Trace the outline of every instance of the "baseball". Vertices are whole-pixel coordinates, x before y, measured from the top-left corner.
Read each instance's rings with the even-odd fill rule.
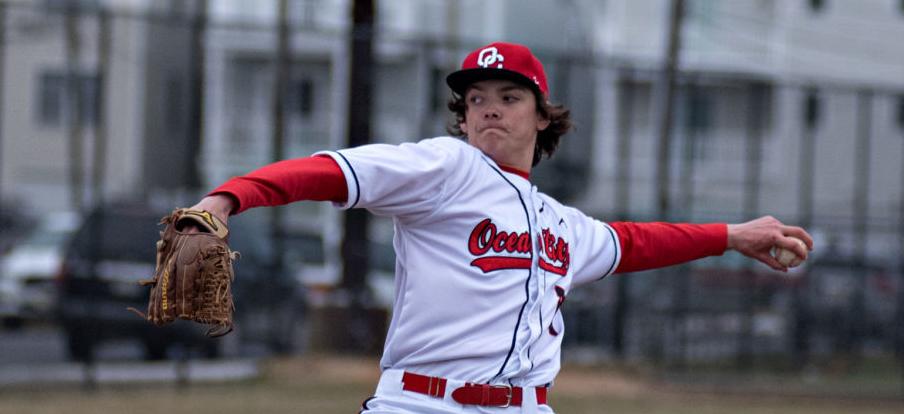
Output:
[[[774,247],[773,255],[780,264],[786,267],[792,268],[801,264],[804,260],[803,258],[797,255],[794,251],[780,247]],[[790,237],[806,249],[806,244],[801,240],[794,237]]]

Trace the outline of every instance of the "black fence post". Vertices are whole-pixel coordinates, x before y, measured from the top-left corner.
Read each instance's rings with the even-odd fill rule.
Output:
[[[814,202],[813,183],[815,172],[815,140],[820,114],[820,102],[817,89],[804,89],[803,122],[802,138],[800,147],[799,174],[799,200],[798,219],[799,225],[805,228],[809,228],[813,221],[813,206]],[[811,319],[806,286],[810,275],[805,273],[794,284],[792,294],[792,303],[794,318],[794,330],[792,348],[792,365],[797,369],[803,369],[810,361],[810,325]]]
[[[855,157],[853,206],[855,247],[853,260],[851,264],[854,277],[855,292],[852,298],[851,313],[847,328],[847,355],[855,365],[861,359],[862,349],[861,344],[866,333],[864,327],[866,323],[865,298],[867,286],[866,279],[867,275],[859,273],[871,267],[866,265],[866,245],[868,233],[868,224],[870,168],[871,134],[872,103],[873,95],[871,90],[862,90],[857,93],[857,124]]]
[[[896,321],[895,350],[897,355],[901,377],[901,397],[904,398],[904,324],[899,322],[904,320],[904,164],[902,164],[900,173],[901,177],[900,182],[902,186],[900,194],[898,223],[899,243],[898,283],[897,290],[897,301],[894,320]],[[897,96],[897,114],[896,119],[898,128],[901,135],[902,141],[904,141],[904,95]],[[902,159],[904,159],[904,151],[902,151]]]
[[[618,137],[618,155],[615,160],[617,164],[616,191],[616,210],[618,214],[619,220],[628,220],[630,201],[630,184],[632,119],[634,100],[633,82],[629,73],[621,72],[618,87],[618,97],[619,103],[617,107],[618,115],[617,121]],[[613,319],[613,353],[617,359],[623,359],[626,353],[625,346],[628,313],[630,312],[630,291],[631,275],[622,275],[616,278],[617,287]]]
[[[747,88],[746,150],[745,183],[743,214],[745,220],[752,220],[759,212],[760,178],[762,167],[762,155],[763,133],[766,121],[766,109],[767,85],[760,82],[751,82]],[[743,299],[742,307],[743,315],[742,324],[738,334],[737,365],[739,369],[748,370],[752,367],[754,334],[753,329],[755,314],[757,287],[756,275],[753,269],[755,263],[751,261],[745,261],[745,268],[741,295]]]

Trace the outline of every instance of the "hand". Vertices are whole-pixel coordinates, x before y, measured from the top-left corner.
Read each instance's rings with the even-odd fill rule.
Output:
[[[217,194],[205,197],[191,208],[192,209],[208,211],[226,225],[229,216],[235,208],[235,202],[231,197],[223,194]],[[187,225],[182,231],[190,233],[194,233],[200,231],[195,225]]]
[[[771,254],[773,247],[782,247],[793,251],[805,260],[814,247],[812,238],[803,228],[795,226],[789,226],[770,216],[765,216],[745,223],[728,225],[728,248],[733,249],[747,256],[755,259],[778,271],[787,271],[787,267],[780,264]],[[792,236],[804,241],[807,247],[806,249],[794,240]]]

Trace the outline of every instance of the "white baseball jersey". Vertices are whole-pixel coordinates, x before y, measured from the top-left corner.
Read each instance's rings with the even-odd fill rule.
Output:
[[[559,308],[573,287],[603,278],[616,270],[621,254],[616,233],[607,225],[540,193],[525,177],[506,171],[478,149],[457,138],[441,137],[398,145],[375,144],[325,153],[337,161],[347,180],[348,198],[341,208],[365,208],[377,215],[393,217],[395,230],[393,244],[397,254],[394,307],[380,366],[385,370],[399,369],[428,375],[486,383],[541,387],[552,382],[560,367],[560,349],[565,328]]]

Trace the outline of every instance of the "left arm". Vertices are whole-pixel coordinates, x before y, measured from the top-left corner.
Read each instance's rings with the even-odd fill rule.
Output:
[[[782,247],[790,249],[805,259],[809,250],[813,248],[812,238],[805,230],[799,227],[785,225],[773,217],[767,216],[744,223],[738,224],[685,224],[616,222],[609,225],[616,231],[623,256],[616,271],[618,273],[641,271],[674,265],[709,256],[721,255],[727,250],[734,250],[763,263],[775,270],[786,271],[786,267],[781,265],[770,253],[773,247]],[[799,238],[807,244],[806,250],[790,237]]]

